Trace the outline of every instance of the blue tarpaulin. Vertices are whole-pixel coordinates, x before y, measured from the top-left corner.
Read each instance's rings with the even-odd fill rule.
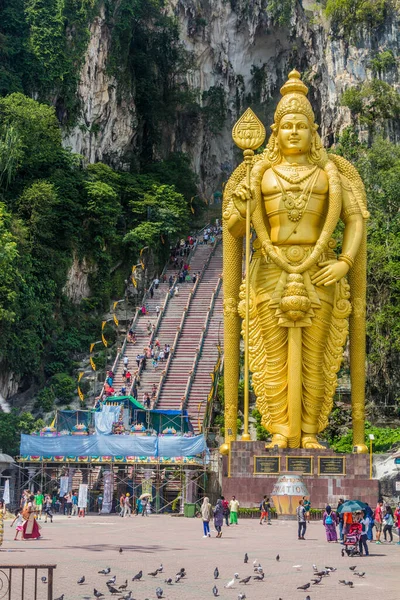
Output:
[[[176,457],[195,456],[207,450],[205,439],[203,435],[190,437],[174,436],[160,436],[109,435],[71,436],[43,437],[21,434],[20,455],[53,457],[58,456],[117,456]]]
[[[112,429],[113,423],[118,421],[119,415],[121,410],[120,406],[103,405],[101,411],[95,413],[95,430],[97,435],[108,435],[112,433]]]

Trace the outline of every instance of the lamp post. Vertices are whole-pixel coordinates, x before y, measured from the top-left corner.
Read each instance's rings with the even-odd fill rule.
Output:
[[[372,457],[372,451],[373,443],[374,439],[375,439],[373,434],[369,434],[370,446],[370,479],[372,479],[373,464]]]

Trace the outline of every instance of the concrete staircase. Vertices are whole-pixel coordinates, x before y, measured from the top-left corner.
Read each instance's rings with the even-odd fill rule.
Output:
[[[164,380],[160,390],[157,407],[161,409],[180,409],[187,393],[191,378],[191,371],[196,360],[204,330],[207,314],[209,310],[211,299],[216,287],[222,271],[222,247],[220,243],[216,248],[214,253],[198,284],[191,300],[179,339]],[[217,318],[216,316],[213,329],[208,331],[203,342],[208,345],[204,351],[204,360],[198,360],[194,381],[197,379],[193,397],[188,403],[187,407],[193,424],[197,430],[197,410],[200,399],[206,400],[211,387],[211,380],[209,373],[213,370],[216,360],[206,360],[205,354],[215,343],[214,331]],[[201,247],[205,256],[209,246]],[[201,365],[200,371],[197,376],[197,368]],[[218,302],[217,309],[223,306]],[[217,356],[213,350],[213,357]]]

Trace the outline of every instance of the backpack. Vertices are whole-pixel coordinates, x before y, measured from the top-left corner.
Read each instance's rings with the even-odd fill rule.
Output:
[[[331,515],[327,515],[326,519],[325,520],[325,524],[329,525],[332,524],[333,524],[333,520]]]

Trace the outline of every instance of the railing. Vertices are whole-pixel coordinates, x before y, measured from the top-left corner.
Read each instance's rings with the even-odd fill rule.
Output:
[[[41,575],[41,578],[46,576],[46,584],[47,600],[53,600],[53,572],[57,565],[0,565],[0,598],[10,600],[38,600],[38,571],[46,571],[46,575]],[[26,571],[33,571],[31,578]],[[42,578],[39,584],[41,588],[43,587]],[[44,598],[41,592],[39,597]]]
[[[191,302],[207,268],[215,252],[216,248],[221,241],[222,240],[216,239],[213,247],[203,266],[200,274],[196,281],[192,290],[190,291],[187,302],[183,310],[183,314],[174,339],[173,345],[164,370],[161,375],[154,403],[154,408],[157,406],[161,393],[163,385],[168,373],[174,352],[177,346],[187,314],[189,310]],[[182,409],[184,408],[186,393],[185,389],[185,393],[181,400]]]
[[[213,310],[215,304],[215,300],[219,293],[222,282],[222,277],[219,277],[216,287],[211,297],[210,304],[206,316],[199,342],[193,362],[191,370],[189,371],[189,375],[185,390],[185,393],[183,399],[183,409],[187,403],[189,396],[192,384],[196,373],[199,360],[201,356],[202,351],[205,337],[206,337]]]

